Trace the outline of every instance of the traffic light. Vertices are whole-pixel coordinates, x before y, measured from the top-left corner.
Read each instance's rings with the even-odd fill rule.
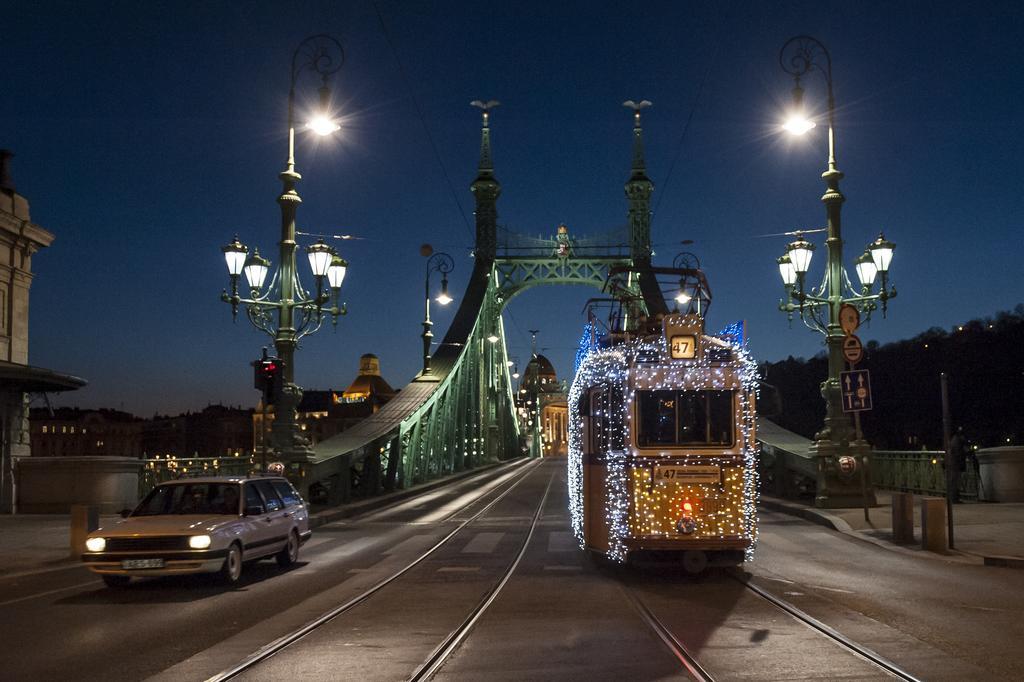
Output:
[[[254,367],[254,387],[263,392],[263,400],[265,405],[273,404],[277,390],[281,383],[283,363],[278,357],[264,357],[252,363]]]

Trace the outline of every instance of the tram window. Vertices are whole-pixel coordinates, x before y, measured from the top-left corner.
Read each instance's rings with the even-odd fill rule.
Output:
[[[637,441],[638,447],[657,447],[687,445],[728,446],[733,445],[733,391],[685,391],[663,390],[659,391],[637,391],[639,431]]]
[[[586,393],[582,393],[579,398],[576,405],[576,413],[580,416],[589,416],[591,413],[590,408],[589,395]]]

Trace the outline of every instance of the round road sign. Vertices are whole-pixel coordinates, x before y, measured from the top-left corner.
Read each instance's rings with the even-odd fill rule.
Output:
[[[847,303],[841,305],[838,316],[840,327],[847,336],[853,335],[858,328],[860,323],[860,314],[856,307]]]
[[[856,364],[863,358],[863,350],[862,345],[858,337],[854,335],[849,335],[843,339],[843,354],[845,359],[852,365]]]

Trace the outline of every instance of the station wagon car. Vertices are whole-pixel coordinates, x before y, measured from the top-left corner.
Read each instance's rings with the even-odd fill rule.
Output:
[[[288,567],[297,560],[299,548],[311,535],[307,505],[286,478],[272,476],[210,477],[180,479],[160,484],[149,492],[137,507],[111,526],[100,528],[88,535],[81,558],[88,568],[101,576],[110,587],[126,585],[132,577],[174,575],[193,573],[218,573],[227,584],[239,581],[244,563],[274,556],[281,567]]]

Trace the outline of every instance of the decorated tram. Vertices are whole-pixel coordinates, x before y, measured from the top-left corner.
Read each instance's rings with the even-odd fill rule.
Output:
[[[610,335],[582,358],[569,394],[569,492],[573,529],[582,548],[617,561],[679,560],[689,572],[700,572],[708,565],[735,565],[751,558],[757,539],[755,409],[757,374],[754,362],[736,337],[706,335],[703,317],[697,314],[668,314],[662,321],[661,332],[648,335]]]

